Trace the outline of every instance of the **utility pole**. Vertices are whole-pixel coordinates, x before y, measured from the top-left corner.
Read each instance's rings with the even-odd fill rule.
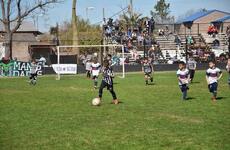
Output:
[[[129,5],[130,9],[129,7],[130,11],[130,17],[132,21],[133,15],[133,0],[130,0],[130,7]],[[131,30],[133,30],[133,22],[131,22]]]
[[[104,21],[106,21],[105,16],[105,8],[103,8],[103,13],[102,11],[103,15],[103,23],[102,27],[103,35],[103,45],[107,44],[106,43],[105,34],[104,25]],[[106,54],[106,48],[104,45],[103,50],[103,56],[107,55]]]

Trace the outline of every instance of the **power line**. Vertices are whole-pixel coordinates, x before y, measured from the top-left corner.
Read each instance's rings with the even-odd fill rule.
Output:
[[[129,6],[128,6],[124,8],[118,12],[109,17],[110,18],[112,18],[118,15],[122,12],[127,9],[129,9]],[[99,21],[99,22],[92,24],[95,25],[99,24],[104,21]]]

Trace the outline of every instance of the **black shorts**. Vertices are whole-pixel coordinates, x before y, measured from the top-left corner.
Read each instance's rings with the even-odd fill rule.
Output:
[[[188,84],[182,84],[184,85],[179,85],[179,86],[181,90],[181,92],[184,92],[188,90],[189,89],[187,85]]]
[[[36,79],[37,75],[37,73],[33,73],[33,75],[31,72],[30,77],[30,79]]]
[[[211,93],[216,92],[217,92],[218,84],[219,83],[215,82],[213,83],[208,85],[208,88]]]
[[[151,76],[152,72],[145,72],[145,76]]]
[[[98,76],[92,76],[93,81],[94,80],[98,78]]]

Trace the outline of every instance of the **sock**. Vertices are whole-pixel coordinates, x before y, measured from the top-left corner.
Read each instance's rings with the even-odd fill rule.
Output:
[[[186,100],[187,96],[187,91],[183,91],[183,100]]]
[[[213,95],[216,99],[217,95],[217,92],[213,92]]]

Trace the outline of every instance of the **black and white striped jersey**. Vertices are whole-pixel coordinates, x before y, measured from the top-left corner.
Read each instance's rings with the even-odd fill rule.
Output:
[[[103,67],[102,70],[103,78],[103,82],[104,80],[107,84],[112,85],[113,83],[113,79],[114,75],[113,71],[111,67]]]

